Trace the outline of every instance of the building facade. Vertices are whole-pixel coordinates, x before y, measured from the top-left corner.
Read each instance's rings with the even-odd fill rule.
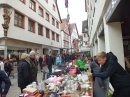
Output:
[[[127,62],[123,59],[126,58],[130,63],[129,59],[130,61],[130,32],[129,34],[130,28],[130,10],[128,10],[130,7],[130,1],[128,0],[85,0],[86,4],[85,4],[88,15],[88,32],[90,36],[91,52],[91,53],[93,56],[102,51],[108,52],[112,51],[117,57],[120,64],[126,69],[129,68],[126,66],[130,64],[124,64]]]
[[[89,21],[86,20],[82,21],[82,32],[83,40],[83,44],[81,48],[81,52],[90,52],[90,47],[89,40],[90,40],[88,32],[88,22]]]
[[[74,49],[75,49],[77,53],[79,50],[79,44],[78,46],[79,42],[78,44],[79,39],[78,41],[79,37],[78,30],[76,25],[77,24],[73,23],[69,25],[69,28],[70,32],[69,30],[70,34],[70,45],[69,43],[70,48],[69,52],[74,53],[75,52]],[[75,48],[74,46],[75,44]]]
[[[1,55],[5,58],[6,58],[11,54],[19,56],[19,54],[24,53],[22,52],[27,52],[27,54],[30,50],[34,50],[40,55],[47,54],[50,52],[54,53],[58,53],[59,52],[60,44],[60,26],[61,20],[58,8],[57,2],[54,0],[0,0],[0,24],[2,24],[6,22],[6,19],[3,18],[3,14],[7,14],[6,11],[6,9],[10,11],[10,17],[9,28],[7,32],[7,37],[4,36],[3,26],[0,26],[0,55]],[[12,6],[12,8],[10,9],[4,8],[8,6]]]
[[[69,30],[69,25],[67,21],[67,19],[62,19],[62,23],[60,24],[61,30],[61,48],[63,52],[64,53],[68,53],[69,47],[70,38],[68,37],[70,37]]]

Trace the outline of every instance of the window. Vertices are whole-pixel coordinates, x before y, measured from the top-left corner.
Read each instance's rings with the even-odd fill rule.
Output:
[[[39,8],[39,10],[38,14],[43,17],[43,10],[40,6]]]
[[[43,37],[43,26],[39,24],[38,25],[38,35],[42,35]]]
[[[55,40],[55,34],[56,33],[52,32],[52,40]]]
[[[32,0],[30,0],[30,4],[29,7],[33,10],[35,11],[35,2]]]
[[[35,22],[31,20],[28,20],[28,30],[32,32],[35,32],[35,28],[34,30],[35,26]]]
[[[59,41],[59,36],[60,35],[56,34],[56,39],[58,43]]]
[[[46,37],[49,38],[50,38],[50,33],[48,28],[46,28]]]
[[[21,2],[25,3],[25,0],[20,0]]]
[[[52,16],[52,25],[56,26],[55,25],[55,20]]]
[[[14,25],[19,27],[23,28],[24,24],[24,18],[23,20],[24,17],[18,13],[15,13]]]
[[[44,0],[47,2],[48,4],[48,0]]]
[[[46,20],[49,21],[49,15],[50,14],[46,13]]]
[[[94,9],[93,16],[94,18],[95,10],[95,6]]]
[[[53,3],[53,9],[55,12],[55,5]]]
[[[60,23],[56,22],[56,27],[59,28],[59,24]]]

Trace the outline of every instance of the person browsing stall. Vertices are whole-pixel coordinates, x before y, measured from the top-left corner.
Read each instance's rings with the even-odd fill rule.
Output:
[[[100,53],[96,56],[96,57],[98,61],[98,63],[102,65],[101,68],[101,72],[94,72],[94,74],[92,74],[96,77],[102,77],[100,78],[105,79],[109,77],[110,77],[110,82],[112,85],[114,89],[114,92],[112,97],[130,97],[130,74],[125,70],[123,68],[118,62],[118,60],[116,56],[111,52],[108,53],[102,52]]]

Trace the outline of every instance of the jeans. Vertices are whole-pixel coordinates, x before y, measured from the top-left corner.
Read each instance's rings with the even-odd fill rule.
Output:
[[[36,82],[37,86],[38,84],[37,77],[35,81]]]
[[[48,69],[50,74],[52,73],[52,65],[48,65]]]
[[[62,64],[65,64],[65,60],[63,58],[62,60]]]
[[[39,64],[40,66],[41,71],[43,69],[42,64],[42,62],[40,62]]]
[[[58,62],[55,64],[59,67],[60,66],[60,62]]]
[[[2,80],[2,86],[1,84],[2,88],[5,88],[5,84]]]

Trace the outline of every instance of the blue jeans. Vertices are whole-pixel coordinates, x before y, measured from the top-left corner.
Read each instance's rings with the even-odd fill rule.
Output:
[[[62,64],[65,64],[65,60],[63,58],[62,60]]]
[[[52,73],[52,65],[48,65],[48,69],[50,74]]]
[[[58,62],[56,63],[58,67],[60,66],[60,62]]]
[[[40,66],[41,71],[43,69],[42,64],[42,62],[40,62],[39,64]]]

